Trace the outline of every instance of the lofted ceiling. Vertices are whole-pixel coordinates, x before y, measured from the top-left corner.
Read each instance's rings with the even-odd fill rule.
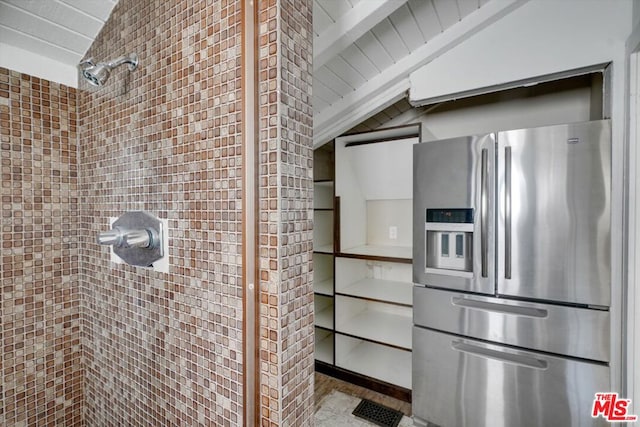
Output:
[[[314,34],[314,81],[313,92],[314,114],[314,146],[318,147],[349,130],[370,128],[376,122],[389,122],[394,114],[401,114],[412,108],[406,101],[411,73],[522,5],[527,0],[314,0],[313,20]]]
[[[75,67],[90,47],[116,4],[118,0],[0,0],[0,42]]]
[[[314,107],[320,110],[334,104],[346,94],[356,90],[420,48],[433,38],[442,33],[482,6],[488,0],[314,0],[313,20],[314,36]]]
[[[314,146],[318,147],[345,132],[368,121],[362,128],[370,128],[378,122],[383,123],[412,108],[406,101],[410,74],[417,69],[516,8],[527,0],[313,0],[314,55],[313,66]],[[118,0],[0,0],[0,45],[12,46],[40,57],[50,58],[75,73],[75,68],[97,36]]]

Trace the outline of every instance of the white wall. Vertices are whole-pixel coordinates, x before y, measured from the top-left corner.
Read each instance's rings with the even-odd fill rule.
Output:
[[[447,111],[440,112],[436,109],[428,114],[421,116],[418,120],[422,125],[422,141],[426,141],[493,132],[504,130],[526,128],[557,124],[586,121],[590,120],[590,88],[577,88],[570,90],[531,97],[513,99],[487,104]]]
[[[367,244],[385,246],[396,246],[411,247],[413,243],[413,208],[412,199],[396,199],[392,200],[371,200],[366,202],[367,221],[366,240]],[[391,236],[389,231],[390,227],[395,227],[395,237]],[[411,170],[411,164],[406,167]]]
[[[631,29],[632,0],[564,0],[560,1],[532,0],[521,7],[415,72],[411,74],[410,102],[485,89],[535,77],[611,61],[623,47]]]
[[[630,74],[629,79],[629,104],[628,108],[629,116],[629,232],[630,238],[628,250],[629,260],[629,268],[628,299],[630,307],[627,315],[628,329],[628,338],[627,359],[629,363],[629,397],[634,402],[633,409],[633,414],[640,414],[640,366],[636,365],[640,358],[640,309],[632,309],[640,307],[640,117],[640,2],[634,2],[634,29],[627,41],[626,52],[629,57]]]
[[[54,82],[60,83],[70,87],[77,88],[78,84],[77,78],[78,74],[76,68],[49,58],[35,54],[29,51],[2,43],[0,43],[0,67],[2,67]]]

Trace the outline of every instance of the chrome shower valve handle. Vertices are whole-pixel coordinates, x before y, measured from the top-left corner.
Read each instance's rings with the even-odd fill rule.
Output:
[[[122,242],[122,232],[117,228],[112,228],[111,230],[102,232],[99,233],[97,239],[97,243],[101,245],[107,245],[120,246]]]
[[[153,232],[149,229],[144,229],[140,230],[126,230],[124,233],[124,241],[125,245],[129,247],[150,248],[154,247],[154,240],[152,236]]]
[[[157,232],[152,229],[139,229],[131,230],[115,227],[111,230],[99,233],[97,240],[98,244],[105,245],[113,245],[114,247],[127,248],[127,247],[150,248],[156,247],[158,244]]]
[[[164,232],[162,224],[157,218],[150,214],[142,211],[134,211],[125,213],[113,223],[111,230],[100,232],[97,237],[97,243],[101,245],[109,245],[113,247],[113,252],[124,261],[129,264],[139,266],[151,266],[156,261],[163,257],[163,244]]]

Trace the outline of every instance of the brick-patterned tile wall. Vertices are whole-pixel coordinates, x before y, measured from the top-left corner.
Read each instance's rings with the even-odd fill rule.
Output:
[[[314,369],[312,260],[312,232],[313,162],[311,88],[312,84],[312,2],[308,0],[264,0],[259,3],[259,193],[260,314],[260,426],[307,426],[313,424],[313,373]]]
[[[76,90],[59,84],[0,68],[0,128],[1,194],[0,335],[0,426],[81,426],[83,401],[78,280],[78,180]]]
[[[0,68],[0,108],[2,171],[2,319],[0,341],[3,345],[0,420],[4,425],[107,426],[192,425],[243,426],[242,365],[242,252],[241,179],[242,175],[241,0],[202,2],[195,0],[121,0],[88,53],[100,62],[136,51],[141,66],[130,74],[124,66],[114,70],[105,87],[96,89],[81,81],[79,91]],[[311,1],[260,1],[260,165],[260,382],[261,425],[309,426],[313,416],[313,297],[311,268],[312,224]],[[109,228],[109,219],[129,210],[145,210],[169,221],[169,273],[109,262],[108,248],[95,244],[96,233]]]
[[[259,170],[258,195],[259,199],[258,208],[259,213],[258,226],[260,280],[259,285],[259,334],[258,349],[259,353],[258,368],[260,377],[259,382],[259,412],[260,427],[275,427],[281,424],[281,335],[279,319],[280,315],[280,269],[279,262],[281,254],[280,243],[280,208],[278,200],[279,150],[278,100],[279,92],[278,69],[278,14],[277,0],[266,0],[258,2],[258,20],[259,30],[258,43],[259,55],[258,59],[259,145],[258,156]]]
[[[279,101],[281,131],[280,144],[281,150],[280,197],[281,207],[282,258],[281,295],[282,366],[283,410],[281,426],[307,426],[312,424],[314,412],[313,387],[314,369],[314,324],[313,311],[314,303],[312,262],[313,240],[313,150],[312,63],[313,55],[312,0],[280,0],[281,54],[280,97]]]
[[[96,90],[81,81],[79,92],[80,148],[80,218],[81,234],[80,285],[86,368],[86,425],[91,426],[243,426],[242,365],[242,284],[241,149],[242,145],[241,0],[120,0],[88,54],[102,62],[135,51],[140,59],[139,68],[130,73],[125,66],[115,69],[105,87]],[[109,262],[108,248],[95,245],[96,233],[109,228],[108,219],[129,210],[144,210],[168,220],[169,274]]]

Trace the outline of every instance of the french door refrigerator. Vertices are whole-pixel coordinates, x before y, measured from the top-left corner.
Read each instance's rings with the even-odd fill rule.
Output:
[[[610,121],[601,121],[517,130],[416,144],[414,148],[414,251],[413,404],[414,422],[418,426],[460,427],[577,426],[608,425],[604,419],[590,417],[595,393],[610,391],[610,300],[611,263],[610,250],[611,146]]]

